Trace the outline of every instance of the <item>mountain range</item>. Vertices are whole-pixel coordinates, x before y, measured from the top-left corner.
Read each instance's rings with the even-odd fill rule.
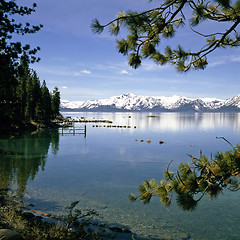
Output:
[[[107,99],[97,100],[79,101],[75,101],[61,100],[61,111],[89,111],[93,112],[100,111],[106,112],[114,111],[112,112],[121,111],[140,111],[163,112],[182,112],[186,111],[199,112],[240,112],[240,94],[231,98],[225,100],[214,98],[203,98],[191,99],[186,97],[180,96],[170,96],[172,97],[162,96],[157,97],[149,96],[138,96],[132,93],[127,93],[122,95],[118,96],[111,97]]]

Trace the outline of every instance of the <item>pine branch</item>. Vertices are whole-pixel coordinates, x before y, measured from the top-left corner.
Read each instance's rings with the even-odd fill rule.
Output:
[[[93,33],[100,33],[108,26],[111,34],[117,36],[122,24],[127,28],[129,34],[126,40],[118,41],[117,47],[120,53],[129,56],[129,65],[135,68],[140,66],[143,58],[152,58],[157,64],[164,64],[167,62],[176,65],[177,70],[181,72],[185,72],[191,69],[203,69],[208,65],[207,56],[218,48],[228,46],[232,47],[236,46],[240,46],[240,38],[237,33],[236,29],[240,22],[240,11],[238,5],[231,6],[229,0],[217,0],[218,4],[216,5],[211,4],[211,1],[207,2],[206,0],[197,1],[193,0],[174,0],[162,2],[159,7],[153,8],[139,13],[130,11],[126,13],[122,13],[116,18],[104,25],[101,25],[97,19],[94,19],[91,26]],[[189,5],[195,15],[190,24],[190,29],[195,33],[202,37],[206,38],[206,44],[201,47],[200,50],[194,52],[190,51],[185,51],[180,47],[170,53],[163,55],[156,50],[160,42],[160,38],[169,38],[174,37],[177,28],[185,23],[186,19],[183,9]],[[225,31],[221,32],[215,32],[208,34],[204,34],[192,28],[205,20],[208,20],[220,22],[233,22],[232,26]],[[232,31],[236,33],[235,39],[231,37]],[[180,14],[180,18],[176,17]],[[215,37],[219,35],[218,39]]]
[[[224,137],[216,137],[216,139],[222,139],[228,143],[235,151],[237,149]]]
[[[218,35],[222,35],[225,33],[217,33],[207,34],[203,34],[197,31],[192,28],[191,24],[189,24],[190,29],[197,34],[206,38],[209,37],[215,36]]]

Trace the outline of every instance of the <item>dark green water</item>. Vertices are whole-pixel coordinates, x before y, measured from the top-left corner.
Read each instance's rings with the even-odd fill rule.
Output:
[[[57,130],[37,132],[20,137],[8,139],[0,138],[0,169],[1,185],[18,191],[29,203],[34,204],[36,210],[58,214],[63,213],[63,209],[73,201],[80,200],[79,208],[93,208],[103,215],[103,221],[114,226],[124,226],[131,229],[136,239],[197,239],[201,240],[210,239],[240,239],[239,219],[240,215],[240,192],[225,191],[223,195],[214,200],[210,201],[207,197],[200,202],[196,210],[191,212],[182,211],[179,207],[174,204],[166,210],[155,197],[149,205],[138,203],[129,203],[128,194],[132,192],[137,194],[137,186],[147,178],[154,178],[161,180],[163,172],[170,161],[174,160],[172,165],[174,169],[181,161],[189,161],[187,154],[198,156],[200,151],[209,156],[217,151],[227,150],[231,148],[225,141],[216,139],[216,135],[227,138],[234,145],[240,142],[240,114],[207,113],[203,114],[154,113],[157,117],[149,118],[147,113],[65,113],[66,116],[73,116],[86,117],[86,119],[105,119],[114,121],[111,125],[130,126],[130,128],[107,127],[108,123],[88,123],[86,139],[83,135],[66,135]],[[118,239],[131,239],[131,235],[121,234]],[[147,144],[146,139],[151,139],[151,143]],[[166,142],[160,146],[159,140]],[[76,128],[84,124],[75,124]]]

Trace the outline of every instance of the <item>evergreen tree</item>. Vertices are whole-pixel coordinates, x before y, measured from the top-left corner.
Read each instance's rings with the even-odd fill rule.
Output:
[[[204,69],[208,63],[207,56],[218,48],[235,47],[240,46],[240,36],[239,32],[240,16],[240,0],[233,1],[227,0],[175,0],[171,1],[167,0],[159,0],[156,8],[141,12],[134,11],[120,12],[117,17],[105,25],[101,25],[97,19],[94,20],[91,26],[94,33],[101,33],[107,26],[112,35],[118,35],[121,28],[126,28],[128,33],[127,37],[117,41],[117,48],[120,53],[129,57],[129,65],[134,68],[138,68],[145,57],[151,59],[156,63],[162,65],[167,63],[174,64],[178,71],[187,71],[192,68],[195,69]],[[199,38],[203,38],[205,43],[196,51],[187,50],[180,46],[174,49],[170,46],[161,46],[161,40],[175,37],[175,34],[179,28],[184,25],[189,26],[193,33],[198,35]],[[215,22],[222,27],[222,31],[215,32],[214,28],[210,34],[198,32],[196,27],[204,22]],[[192,15],[188,13],[192,10]],[[188,18],[189,15],[193,17]]]
[[[1,124],[0,125],[0,129],[6,125],[12,124],[16,124],[16,120],[15,116],[17,109],[17,104],[16,91],[17,85],[18,83],[14,73],[15,73],[12,60],[9,56],[2,54],[0,54],[0,120]]]
[[[21,59],[20,65],[18,68],[18,84],[17,91],[18,105],[19,115],[18,117],[24,121],[27,114],[26,112],[27,102],[27,84],[29,84],[30,78],[30,71],[27,57],[25,54]]]
[[[48,88],[47,88],[45,80],[44,80],[42,85],[41,88],[41,94],[42,106],[41,111],[42,115],[41,116],[41,120],[45,121],[47,122],[51,120],[52,116],[52,107],[51,103],[52,103],[51,95]]]
[[[56,118],[60,113],[60,93],[57,87],[55,87],[52,94],[52,112],[53,118]]]
[[[8,1],[4,0],[0,0],[0,72],[0,116],[1,128],[4,129],[8,126],[12,126],[17,125],[21,122],[24,115],[25,107],[24,102],[25,100],[19,97],[19,93],[24,99],[23,91],[24,92],[26,85],[26,78],[21,79],[21,87],[18,86],[18,67],[20,58],[25,55],[31,63],[32,62],[40,60],[34,56],[40,48],[38,47],[31,49],[29,43],[23,46],[20,42],[16,42],[12,41],[12,36],[16,34],[19,35],[23,35],[38,32],[42,27],[42,25],[37,26],[33,26],[28,23],[24,24],[20,23],[15,20],[16,16],[20,16],[29,15],[35,11],[36,6],[35,2],[31,8],[18,5],[15,0]]]
[[[60,93],[57,87],[53,90],[53,94],[51,95],[49,90],[44,80],[41,87],[40,81],[37,75],[37,73],[29,68],[28,61],[24,61],[24,57],[19,67],[18,76],[17,98],[18,102],[19,111],[18,115],[21,120],[26,123],[30,122],[32,120],[37,120],[35,121],[41,120],[47,122],[59,115],[60,99]]]
[[[30,75],[29,76],[27,80],[26,91],[26,104],[25,117],[28,122],[34,117],[35,113],[34,97],[33,85],[33,81],[32,74]]]
[[[18,61],[23,54],[29,56],[29,60],[32,62],[40,60],[35,57],[36,52],[41,49],[39,47],[33,48],[35,49],[30,49],[30,44],[23,45],[19,42],[15,42],[11,41],[14,34],[22,35],[35,33],[40,30],[44,26],[40,25],[36,26],[29,23],[24,24],[16,22],[16,16],[20,16],[29,15],[35,12],[36,6],[37,6],[35,2],[31,8],[23,6],[18,5],[15,0],[9,0],[11,1],[4,0],[0,0],[0,29],[1,33],[0,38],[0,51],[1,55],[9,57],[12,61],[12,63],[17,64]]]
[[[41,105],[42,101],[41,90],[41,86],[40,81],[38,77],[36,72],[34,71],[32,72],[32,76],[33,94],[33,100],[32,98],[33,103],[32,104],[34,109],[32,117],[33,120],[36,120],[41,118]]]
[[[60,94],[57,89],[55,89],[53,102],[52,103],[51,95],[47,87],[45,80],[40,87],[40,81],[35,71],[33,71],[29,68],[29,64],[40,60],[35,55],[40,48],[38,47],[31,49],[29,44],[23,45],[19,42],[12,41],[12,36],[15,34],[23,35],[28,34],[35,33],[40,30],[43,26],[41,25],[36,26],[29,23],[23,24],[16,21],[16,16],[31,15],[35,10],[37,5],[34,3],[31,8],[18,5],[15,0],[0,0],[0,30],[1,32],[0,39],[0,119],[3,127],[29,123],[30,120],[37,120],[50,121],[54,115],[60,114],[58,105],[60,101]],[[54,108],[52,112],[52,107]]]

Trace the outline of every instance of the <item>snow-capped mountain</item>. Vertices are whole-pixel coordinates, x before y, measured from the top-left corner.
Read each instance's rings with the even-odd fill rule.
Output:
[[[173,96],[169,97],[165,96],[156,97],[148,96],[138,96],[132,93],[128,93],[118,96],[111,97],[108,99],[97,100],[79,101],[75,101],[61,100],[61,111],[156,111],[169,111],[174,112],[172,111],[181,112],[179,111],[215,112],[240,111],[240,94],[230,99],[225,100],[213,98],[203,98],[191,99],[186,97],[178,96]]]

